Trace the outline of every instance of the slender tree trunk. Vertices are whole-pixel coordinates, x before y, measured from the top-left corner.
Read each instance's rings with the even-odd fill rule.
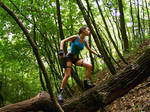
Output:
[[[38,63],[42,71],[45,78],[47,89],[48,87],[48,91],[50,94],[52,101],[54,101],[55,104],[58,109],[62,112],[63,112],[63,111],[58,102],[57,102],[53,93],[52,87],[50,81],[49,83],[49,79],[48,74],[42,61],[37,47],[35,43],[32,39],[28,31],[24,26],[22,23],[14,13],[14,12],[9,9],[4,3],[0,1],[0,5],[4,10],[8,12],[8,13],[17,23],[24,33],[27,38],[27,39],[29,42],[31,46],[36,57]]]
[[[145,19],[144,6],[144,0],[142,0],[142,6],[143,18],[143,31],[142,29],[143,35],[144,40],[145,38]]]
[[[106,64],[108,67],[111,73],[114,74],[116,73],[116,71],[111,61],[111,60],[106,51],[104,48],[104,47],[101,36],[99,34],[97,30],[97,28],[96,30],[96,34],[95,32],[89,18],[87,15],[87,14],[82,2],[80,1],[82,0],[77,0],[77,3],[79,7],[82,12],[84,18],[93,36],[96,44],[101,54],[105,57],[104,60],[106,63]],[[94,26],[95,29],[97,27]]]
[[[83,90],[84,89],[83,84],[79,77],[78,72],[77,74],[76,70],[73,70],[77,68],[75,68],[73,69],[72,69],[71,73],[72,75],[70,76],[74,78],[72,79],[74,79],[76,83],[79,87],[80,88]]]
[[[74,27],[73,21],[73,17],[72,13],[74,9],[72,7],[72,1],[69,1],[69,9],[70,11],[69,16],[71,23],[70,27],[71,25],[70,34],[71,35],[73,35],[74,29],[73,25]]]
[[[110,15],[111,15],[114,22],[116,26],[118,34],[118,37],[120,40],[119,44],[121,41],[120,47],[121,45],[122,50],[123,48],[123,46],[121,37],[120,32],[120,28],[117,16],[113,16],[111,12],[112,12],[110,8],[109,9]],[[117,9],[115,9],[115,15],[117,15]],[[106,9],[105,8],[105,10],[106,10]]]
[[[64,38],[64,35],[62,25],[62,23],[60,11],[60,5],[59,0],[56,0],[57,11],[58,23],[60,36],[61,40],[65,39]],[[64,45],[64,50],[66,54],[67,52],[67,47],[68,46]]]
[[[126,29],[128,36],[129,39],[128,40],[132,39],[131,38],[130,32],[131,32],[129,28],[128,28],[126,24]]]
[[[113,16],[112,14],[111,14],[115,23],[116,23],[116,27],[118,32],[118,36],[120,40],[121,44],[122,43],[121,34],[120,28],[121,30],[117,16],[114,17]],[[117,15],[117,10],[116,8],[115,13]],[[123,43],[122,45],[122,50],[123,48]]]
[[[92,55],[93,54],[89,52],[89,54],[91,62],[93,68],[92,69],[93,72],[95,67],[94,59]],[[91,41],[91,34],[89,37],[89,46],[91,49],[92,46],[92,42],[91,44],[92,39]]]
[[[138,23],[138,32],[140,36],[140,38],[142,38],[141,31],[141,27],[140,18],[139,5],[139,0],[137,0],[137,7],[138,11],[137,15]]]
[[[93,54],[89,52],[90,59],[93,66],[91,67],[93,67],[92,70],[93,72],[94,70],[94,59],[92,55]],[[92,44],[91,43],[91,34],[89,37],[89,45],[90,49]],[[89,12],[91,12],[89,8],[89,7],[88,7],[88,11],[87,12],[89,17],[90,17],[90,13]],[[89,6],[88,1],[86,0],[87,4]],[[91,19],[92,19],[92,18],[91,17]]]
[[[0,82],[0,107],[4,106],[4,100],[2,94],[2,85],[3,87],[2,83],[3,84],[1,80]],[[2,64],[2,66],[3,66],[3,65]]]
[[[147,2],[147,0],[145,0],[145,4],[147,12],[148,19],[149,29],[149,35],[150,33],[150,19],[149,10]]]
[[[33,25],[33,40],[36,44],[37,46],[36,40],[37,36],[36,38],[36,23],[34,15],[32,15]],[[33,4],[33,0],[31,0],[31,4]],[[32,6],[31,9],[32,11]]]
[[[135,39],[135,33],[134,28],[135,24],[134,26],[135,23],[134,22],[133,9],[131,0],[130,1],[130,12],[132,24],[132,29],[133,37],[132,35],[133,38],[131,39]]]
[[[118,48],[119,50],[119,46],[118,43],[119,43],[117,39],[116,32],[115,33],[116,28],[114,26],[110,17],[109,16],[108,14],[107,17],[112,27],[113,33],[115,39],[116,45]],[[110,13],[111,13],[111,12],[110,11]],[[112,18],[113,18],[113,17],[112,16]]]
[[[107,24],[102,12],[102,11],[99,5],[98,0],[96,0],[97,5],[102,18],[105,25],[107,34],[108,34],[109,38],[111,41],[118,55],[122,60],[125,64],[128,64],[124,58],[123,57],[119,50],[112,37]]]
[[[46,91],[46,86],[45,88],[44,82],[42,76],[42,72],[39,67],[39,74],[41,85],[44,91]]]
[[[56,0],[57,11],[58,23],[59,27],[60,37],[63,41],[64,37],[63,31],[61,18],[60,9],[60,5],[59,0]]]
[[[118,0],[119,9],[120,15],[120,19],[121,33],[124,44],[124,51],[128,51],[128,40],[126,32],[125,23],[124,15],[123,8],[122,0]]]
[[[104,29],[103,28],[102,29],[100,25],[99,29],[102,35],[105,39],[104,41],[108,42],[105,44],[108,44],[108,48],[110,52],[110,55],[112,55],[112,47],[111,42],[108,38],[108,37],[105,33]]]

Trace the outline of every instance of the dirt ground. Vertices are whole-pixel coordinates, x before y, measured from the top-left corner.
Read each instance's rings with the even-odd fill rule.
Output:
[[[105,107],[106,112],[150,112],[150,77],[142,83],[138,85],[127,93],[123,97],[119,98],[110,104]],[[128,60],[128,63],[134,62],[137,58],[138,56],[142,54],[143,50],[148,47],[150,47],[150,40],[148,40],[144,42],[140,47],[136,53],[136,54],[127,57],[126,60]],[[107,69],[102,72],[104,74],[100,74],[97,81],[95,82],[97,83],[101,83],[101,81],[106,79],[109,74],[109,73]],[[121,66],[125,67],[128,66],[124,64],[120,61]],[[119,68],[118,69],[119,71]]]

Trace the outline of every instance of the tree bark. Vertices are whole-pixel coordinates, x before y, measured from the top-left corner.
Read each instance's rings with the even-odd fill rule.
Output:
[[[58,23],[60,35],[61,40],[65,39],[64,38],[64,35],[62,25],[62,23],[60,11],[60,4],[59,0],[56,0],[57,11]]]
[[[35,111],[39,110],[43,110],[48,112],[49,111],[53,111],[54,106],[55,107],[51,100],[50,101],[50,97],[48,93],[44,91],[41,92],[36,96],[35,97],[25,101],[20,102],[15,104],[11,104],[4,107],[0,108],[0,112],[27,112],[32,110]]]
[[[125,23],[124,16],[123,7],[122,0],[118,0],[119,8],[120,15],[120,19],[121,33],[124,44],[124,51],[128,51],[128,40],[126,32]]]
[[[135,61],[129,65],[123,70],[121,71],[116,75],[110,77],[102,83],[91,89],[85,92],[81,95],[77,97],[71,99],[65,100],[65,101],[62,105],[63,108],[65,112],[94,112],[100,108],[101,106],[105,106],[109,104],[113,101],[127,93],[129,90],[133,88],[144,80],[150,76],[150,72],[149,68],[150,64],[150,48],[144,52],[142,56],[141,56]],[[24,112],[34,110],[42,110],[50,112],[50,111],[55,112],[57,112],[53,103],[47,93],[43,92],[41,92],[35,97],[29,100],[24,101],[19,103],[9,105],[1,108],[0,109],[1,112]]]
[[[62,23],[61,15],[60,8],[60,4],[59,0],[56,0],[57,13],[58,23],[60,36],[61,40],[65,39],[64,38],[63,28]],[[63,49],[66,54],[67,52],[67,45],[65,43],[64,48],[65,49]]]
[[[130,3],[130,12],[132,23],[132,30],[133,36],[132,36],[134,40],[135,38],[135,33],[134,28],[135,26],[133,13],[133,8],[131,0],[129,1]]]
[[[138,32],[140,36],[140,38],[142,38],[141,31],[141,27],[140,14],[139,4],[139,0],[137,0],[137,7],[138,11],[137,15],[138,23]]]
[[[143,15],[142,20],[143,25],[142,28],[143,28],[142,31],[144,40],[145,38],[145,19],[144,6],[144,0],[142,0],[142,11]]]

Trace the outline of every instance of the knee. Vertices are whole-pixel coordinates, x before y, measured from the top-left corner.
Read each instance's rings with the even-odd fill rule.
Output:
[[[94,65],[90,64],[87,66],[87,70],[88,69],[92,70],[93,66]]]

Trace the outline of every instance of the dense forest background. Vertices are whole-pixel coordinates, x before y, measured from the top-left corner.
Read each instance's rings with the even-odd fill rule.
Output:
[[[15,13],[20,20],[28,31],[33,41],[38,49],[41,59],[46,70],[48,74],[48,79],[55,95],[57,95],[60,89],[60,85],[63,77],[63,71],[64,71],[60,65],[60,59],[58,55],[60,43],[61,40],[68,37],[72,35],[77,35],[80,26],[88,26],[91,31],[91,36],[87,39],[89,43],[90,47],[98,53],[104,54],[104,60],[100,59],[95,56],[91,54],[85,49],[80,56],[86,61],[93,64],[93,74],[103,69],[108,68],[112,76],[116,74],[117,69],[122,67],[118,62],[118,60],[122,60],[124,64],[128,64],[125,58],[125,56],[130,54],[136,51],[139,45],[145,40],[149,38],[150,34],[150,0],[0,0]],[[44,90],[49,91],[50,88],[47,87],[47,79],[44,74],[43,70],[38,62],[33,49],[29,41],[26,37],[25,32],[22,31],[14,19],[1,7],[0,10],[0,100],[0,106],[5,106],[3,105],[14,103],[31,98],[36,95],[39,91]],[[77,94],[76,88],[80,88],[78,92],[82,92],[83,87],[82,82],[84,78],[84,69],[73,66],[72,71],[72,75],[69,80],[67,87],[65,90],[66,96],[71,96],[75,93]],[[71,44],[66,43],[65,51],[69,50]]]

